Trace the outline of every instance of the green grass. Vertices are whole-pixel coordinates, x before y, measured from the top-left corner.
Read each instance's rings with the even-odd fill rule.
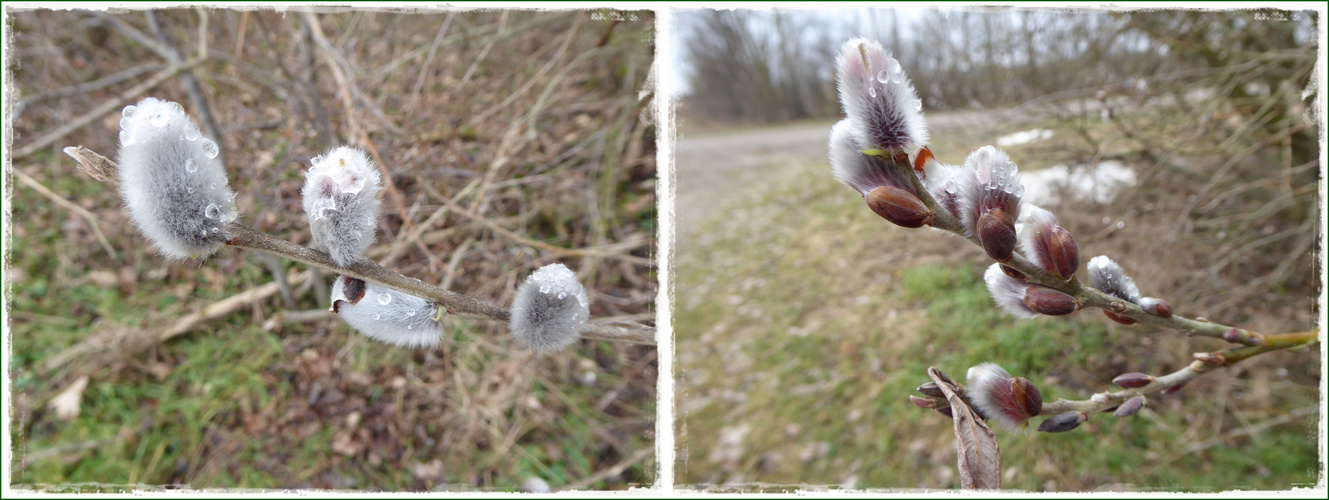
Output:
[[[959,488],[950,420],[907,401],[932,365],[961,380],[969,366],[991,361],[1038,384],[1046,400],[1086,398],[1120,372],[1175,370],[1197,348],[1171,332],[1143,335],[1107,321],[1093,309],[1067,318],[1014,319],[994,306],[982,281],[981,249],[957,238],[927,230],[902,230],[875,217],[852,192],[835,183],[818,163],[773,167],[761,194],[735,193],[723,213],[686,238],[695,245],[676,255],[675,319],[680,429],[676,475],[681,483],[851,484],[858,488]],[[1085,490],[1123,485],[1140,490],[1220,491],[1230,489],[1282,489],[1314,483],[1318,464],[1313,418],[1280,425],[1251,436],[1231,436],[1242,426],[1318,404],[1315,388],[1265,378],[1245,384],[1227,372],[1196,382],[1190,390],[1153,401],[1150,408],[1129,420],[1097,415],[1075,432],[1056,434],[996,429],[1003,455],[1004,487],[1019,490]],[[1256,393],[1259,382],[1272,384],[1273,399],[1245,401],[1234,385]],[[1188,445],[1217,438],[1214,446],[1184,454]]]

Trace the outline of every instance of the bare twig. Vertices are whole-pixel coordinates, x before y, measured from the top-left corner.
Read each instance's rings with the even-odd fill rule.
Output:
[[[109,243],[100,228],[95,215],[82,207],[69,201],[53,192],[18,168],[14,168],[13,172],[22,182],[54,202],[76,213],[88,223],[102,247],[112,258],[118,260],[118,254]]]
[[[121,107],[123,103],[137,97],[160,84],[167,79],[186,69],[190,68],[202,62],[202,59],[194,59],[182,64],[174,64],[158,73],[148,80],[104,102],[83,115],[44,135],[33,142],[13,152],[12,159],[19,159],[47,146],[112,111]]]

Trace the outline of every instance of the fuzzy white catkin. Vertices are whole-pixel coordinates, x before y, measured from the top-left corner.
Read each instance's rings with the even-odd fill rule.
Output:
[[[1033,310],[1024,302],[1025,292],[1029,285],[1005,274],[1000,268],[999,264],[994,263],[985,272],[984,279],[988,289],[995,302],[1005,311],[1019,318],[1026,319],[1036,318],[1040,314]]]
[[[992,146],[983,146],[966,157],[964,167],[972,172],[973,181],[964,183],[968,193],[962,193],[960,202],[963,215],[961,222],[970,236],[978,236],[977,226],[979,218],[986,212],[993,209],[1001,209],[1011,216],[1016,218],[1021,212],[1020,202],[1025,190],[1018,176],[1018,167],[1005,152]]]
[[[900,152],[913,152],[927,142],[928,132],[922,110],[922,104],[899,62],[890,56],[880,43],[864,38],[854,38],[843,44],[836,60],[837,74],[837,88],[842,106],[852,125],[853,138],[864,148],[876,148]]]
[[[1087,264],[1088,280],[1090,286],[1108,294],[1129,302],[1138,304],[1142,298],[1135,281],[1114,261],[1102,254],[1091,259]]]
[[[968,395],[972,403],[992,421],[997,422],[1010,429],[1021,429],[1023,422],[1014,419],[1006,410],[993,392],[997,390],[1004,390],[1009,391],[1010,382],[1014,379],[1007,371],[995,363],[985,362],[970,368],[966,375],[966,382],[969,388]]]
[[[118,161],[122,196],[136,225],[158,248],[161,254],[171,259],[184,259],[211,254],[229,238],[225,225],[238,217],[224,166],[217,160],[218,146],[203,135],[178,104],[150,97],[134,105],[126,106],[122,112]]]
[[[363,258],[363,254],[374,241],[380,203],[376,196],[380,188],[380,173],[364,152],[348,147],[339,147],[326,154],[312,159],[312,166],[306,174],[306,182],[301,192],[303,207],[310,225],[314,248],[327,251],[334,262],[343,266]]]
[[[576,342],[580,337],[580,329],[589,318],[589,300],[585,288],[577,281],[575,273],[562,264],[550,264],[533,272],[519,288],[511,312],[510,327],[517,341],[536,352],[552,352],[561,350]]]
[[[844,119],[833,126],[828,145],[830,162],[833,174],[838,181],[864,195],[881,186],[889,186],[905,190],[913,193],[914,189],[910,181],[897,169],[887,165],[879,159],[862,153],[850,130],[852,126],[849,119]]]
[[[407,348],[434,347],[440,342],[441,319],[445,311],[432,301],[400,292],[377,284],[343,276],[339,276],[334,283],[331,294],[332,310],[360,333],[374,340]]]

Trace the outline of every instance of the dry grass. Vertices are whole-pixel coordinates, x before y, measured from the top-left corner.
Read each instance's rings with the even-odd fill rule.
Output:
[[[227,249],[202,262],[165,263],[136,232],[114,193],[81,173],[57,149],[78,143],[108,154],[115,150],[118,113],[103,114],[43,147],[23,149],[149,78],[167,62],[150,46],[156,38],[143,13],[11,11],[13,89],[23,106],[13,125],[14,169],[96,216],[90,220],[23,185],[13,190],[14,247],[6,274],[13,293],[15,443],[14,484],[186,484],[193,487],[404,489],[515,489],[529,477],[541,477],[554,487],[615,488],[652,482],[656,370],[654,347],[585,342],[564,354],[538,358],[512,344],[502,323],[452,321],[445,335],[453,340],[436,350],[408,352],[363,340],[334,318],[293,314],[327,307],[317,297],[323,282],[248,303],[228,315],[196,326],[188,337],[131,350],[110,348],[65,369],[46,372],[43,362],[85,339],[126,330],[157,330],[196,308],[270,282],[290,265]],[[295,12],[166,10],[157,13],[164,32],[187,60],[206,47],[207,57],[192,70],[216,123],[244,223],[300,243],[309,242],[298,194],[309,159],[340,143],[368,149],[389,172],[378,243],[370,255],[390,268],[484,300],[508,304],[520,279],[542,265],[561,261],[577,271],[591,293],[593,316],[651,320],[657,285],[653,269],[655,129],[643,91],[653,52],[651,13],[635,12],[636,21],[613,22],[596,12],[486,11],[437,12],[342,10],[307,17]],[[83,397],[83,417],[64,423],[42,408],[47,399],[81,372],[95,378]],[[196,119],[202,114],[179,75],[143,93],[181,102]],[[73,87],[127,71],[127,77],[99,88]],[[110,251],[97,244],[93,223],[105,233]]]

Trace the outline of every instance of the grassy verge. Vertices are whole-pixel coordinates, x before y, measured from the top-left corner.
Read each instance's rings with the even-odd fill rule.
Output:
[[[680,419],[677,475],[683,484],[763,483],[849,486],[859,488],[959,488],[950,422],[942,416],[912,406],[907,399],[932,365],[960,378],[968,367],[989,360],[1036,382],[1046,399],[1081,398],[1107,388],[1110,378],[1125,371],[1160,372],[1186,364],[1192,351],[1217,348],[1201,340],[1191,342],[1176,333],[1127,330],[1088,310],[1067,319],[1015,320],[994,307],[982,282],[981,249],[943,234],[893,227],[864,208],[861,201],[831,179],[824,164],[774,165],[760,194],[736,194],[723,213],[695,232],[696,250],[678,255],[675,311]],[[1291,380],[1273,364],[1208,376],[1181,393],[1161,398],[1139,416],[1123,420],[1100,414],[1076,432],[1058,435],[997,429],[1003,455],[1004,487],[1022,490],[1082,490],[1105,489],[1215,491],[1237,488],[1278,489],[1313,484],[1318,474],[1314,416],[1288,420],[1284,414],[1318,405],[1316,387]],[[1249,433],[1264,423],[1279,424]]]

